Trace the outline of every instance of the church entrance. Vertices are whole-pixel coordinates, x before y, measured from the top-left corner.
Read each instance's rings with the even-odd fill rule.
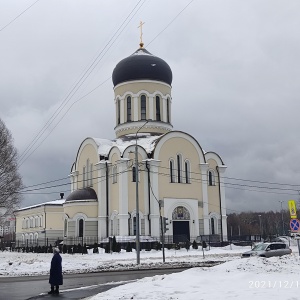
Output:
[[[173,242],[176,243],[185,242],[190,240],[189,221],[173,221]]]
[[[183,206],[179,206],[174,209],[174,210],[172,214],[173,234],[173,242],[176,243],[185,242],[190,240],[190,230],[189,226],[190,220],[190,214],[188,210],[184,207]]]

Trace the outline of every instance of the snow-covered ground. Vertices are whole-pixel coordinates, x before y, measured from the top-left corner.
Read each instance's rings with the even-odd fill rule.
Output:
[[[209,261],[225,261],[221,264],[210,268],[195,268],[169,275],[159,275],[123,285],[89,298],[90,300],[145,299],[162,300],[189,299],[246,299],[261,299],[290,300],[300,299],[300,259],[297,246],[292,244],[293,254],[281,257],[265,258],[254,257],[241,259],[240,254],[250,249],[250,247],[227,246],[222,248],[212,248],[206,252],[204,257],[201,249],[188,251],[184,249],[178,250],[166,250],[166,261],[169,265],[181,263],[193,263]],[[63,262],[63,269],[65,274],[69,273],[88,272],[104,270],[137,268],[135,252],[129,253],[123,252],[121,253],[105,254],[105,253],[86,255],[74,255],[62,254]],[[14,276],[48,274],[52,254],[39,254],[8,252],[0,252],[0,276]],[[141,251],[141,267],[148,267],[160,265],[162,260],[162,251]]]

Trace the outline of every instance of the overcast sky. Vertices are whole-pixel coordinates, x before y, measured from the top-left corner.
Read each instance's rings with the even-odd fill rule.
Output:
[[[300,20],[300,2],[296,0],[283,1],[269,0],[193,0],[105,1],[91,0],[0,0],[0,117],[11,131],[21,159],[20,171],[25,185],[29,186],[67,177],[81,141],[88,136],[113,139],[115,120],[113,85],[110,77],[116,64],[137,50],[139,42],[139,21],[144,20],[143,37],[146,49],[169,64],[173,72],[172,95],[172,118],[174,129],[184,131],[194,136],[205,151],[216,151],[227,165],[226,178],[226,194],[228,213],[244,211],[280,210],[281,200],[285,209],[289,199],[299,200],[300,146],[299,134],[300,90],[300,40],[299,36]],[[55,188],[37,191],[54,194],[24,195],[22,206],[58,199],[60,190],[69,195],[68,185]],[[97,63],[89,76],[72,97],[66,98],[95,59]],[[24,151],[46,124],[50,125],[24,157]],[[51,183],[55,185],[70,182],[66,179]],[[251,181],[261,181],[279,184],[263,184]],[[65,100],[66,105],[56,111]],[[55,112],[56,119],[50,119]],[[78,101],[83,95],[89,95]]]

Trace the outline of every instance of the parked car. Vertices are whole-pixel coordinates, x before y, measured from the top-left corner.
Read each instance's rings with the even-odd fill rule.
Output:
[[[280,256],[290,254],[292,253],[292,251],[286,243],[282,242],[274,242],[270,243],[260,243],[253,247],[253,249],[244,253],[243,253],[241,257],[244,258],[253,256],[266,257]]]

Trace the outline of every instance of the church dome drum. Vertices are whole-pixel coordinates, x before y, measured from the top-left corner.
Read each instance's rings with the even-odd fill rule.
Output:
[[[150,80],[163,82],[171,86],[172,80],[172,72],[170,67],[165,61],[158,57],[151,54],[150,52],[143,48],[140,48],[128,57],[120,61],[116,66],[113,72],[112,77],[113,82],[114,86],[124,82],[139,80]]]

